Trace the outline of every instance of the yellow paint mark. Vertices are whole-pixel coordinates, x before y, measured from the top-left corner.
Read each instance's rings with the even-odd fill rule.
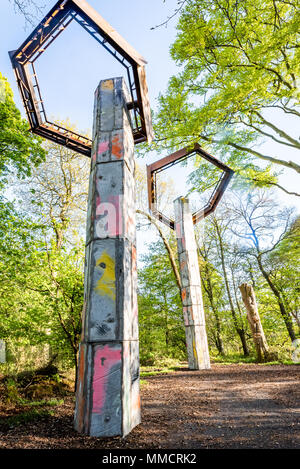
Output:
[[[103,82],[102,82],[101,87],[104,91],[105,89],[112,90],[113,88],[113,80],[107,80]]]
[[[101,295],[108,296],[115,301],[116,294],[115,293],[115,261],[109,255],[105,250],[101,256],[96,262],[96,267],[97,271],[101,273],[101,276],[96,285],[95,290]]]
[[[193,337],[193,352],[195,360],[197,361],[197,353],[195,345],[195,341]]]

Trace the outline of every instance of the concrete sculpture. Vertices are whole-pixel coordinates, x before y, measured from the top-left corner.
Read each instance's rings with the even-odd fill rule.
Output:
[[[59,0],[19,49],[10,53],[19,88],[32,132],[92,158],[91,167],[88,206],[85,265],[85,278],[83,322],[80,352],[74,425],[78,431],[93,436],[104,437],[120,435],[125,436],[140,420],[139,361],[136,252],[134,157],[134,145],[144,141],[150,142],[153,135],[145,72],[145,60],[84,0]],[[94,120],[92,140],[48,121],[34,63],[72,21],[76,21],[125,68],[128,88],[123,78],[115,78],[101,81],[95,93]]]
[[[77,385],[77,399],[75,415],[75,427],[78,431],[94,436],[106,436],[125,435],[140,422],[138,318],[137,297],[136,243],[135,212],[134,151],[134,143],[129,113],[126,104],[130,97],[123,78],[102,81],[96,91],[94,117],[92,159],[89,190],[87,231],[86,236],[86,263],[83,324],[79,363],[79,377]]]
[[[149,208],[155,217],[172,229],[176,230],[179,265],[181,281],[181,293],[186,339],[187,352],[189,369],[210,369],[210,361],[206,330],[197,250],[194,230],[193,226],[215,210],[233,174],[232,170],[223,163],[205,151],[197,143],[191,148],[184,148],[147,166],[148,196]],[[189,207],[188,198],[180,197],[174,201],[175,220],[171,219],[159,210],[158,204],[156,174],[190,157],[197,154],[221,170],[222,174],[206,206],[192,214]]]

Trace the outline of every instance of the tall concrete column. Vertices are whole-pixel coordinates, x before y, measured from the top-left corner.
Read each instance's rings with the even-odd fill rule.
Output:
[[[139,361],[136,255],[135,194],[134,169],[134,141],[126,103],[131,101],[125,82],[121,77],[101,81],[95,93],[92,157],[89,189],[86,244],[84,302],[82,334],[80,348],[74,426],[79,432],[98,437],[124,436],[140,423]]]
[[[189,369],[210,369],[210,360],[207,339],[201,285],[196,242],[195,238],[194,227],[188,199],[180,197],[174,201],[175,217],[175,224],[181,280],[181,294],[183,306],[183,310],[188,358]]]

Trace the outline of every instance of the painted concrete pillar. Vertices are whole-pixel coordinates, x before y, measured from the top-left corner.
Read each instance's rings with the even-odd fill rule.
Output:
[[[175,217],[175,224],[181,280],[181,294],[183,306],[183,310],[188,358],[189,369],[210,369],[210,360],[207,339],[201,285],[196,242],[195,238],[194,227],[188,199],[180,197],[174,201]]]
[[[131,100],[123,77],[101,81],[95,93],[92,157],[89,189],[86,244],[84,301],[82,335],[80,347],[75,415],[75,430],[96,437],[126,436],[140,422],[139,359],[136,252],[134,157],[134,143],[129,114],[125,103]]]

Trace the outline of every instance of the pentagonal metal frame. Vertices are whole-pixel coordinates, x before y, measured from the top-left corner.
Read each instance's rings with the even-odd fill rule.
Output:
[[[9,53],[30,126],[30,130],[36,134],[60,144],[87,156],[91,156],[91,139],[53,123],[48,120],[34,64],[39,57],[73,20],[77,22],[126,68],[129,87],[132,101],[127,104],[132,116],[133,134],[135,143],[152,140],[153,134],[151,116],[145,72],[146,61],[84,0],[59,0],[19,49]]]
[[[193,148],[184,148],[147,166],[148,204],[149,202],[149,208],[155,218],[156,218],[171,228],[175,230],[175,222],[158,210],[157,201],[156,174],[181,161],[190,157],[196,153],[218,168],[223,172],[206,206],[192,214],[194,224],[198,223],[199,221],[207,216],[215,210],[230,180],[234,173],[233,170],[219,160],[202,149],[198,143],[195,143]]]

